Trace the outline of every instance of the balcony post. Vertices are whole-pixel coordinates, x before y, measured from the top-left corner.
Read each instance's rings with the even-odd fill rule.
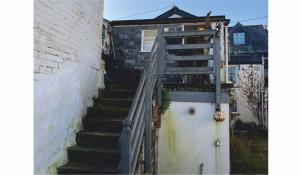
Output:
[[[220,43],[220,39],[218,35],[219,34],[215,34],[218,36],[214,36],[213,39],[213,48],[214,66],[215,83],[216,89],[216,111],[220,111],[220,100],[221,92],[220,75]]]

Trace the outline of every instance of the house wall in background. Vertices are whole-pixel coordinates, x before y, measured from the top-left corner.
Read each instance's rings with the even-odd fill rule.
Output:
[[[217,122],[212,118],[215,111],[215,103],[185,102],[176,102],[172,101],[169,110],[162,116],[161,123],[161,127],[159,130],[158,153],[158,174],[174,174],[175,172],[181,174],[229,174],[230,163],[229,150],[229,103],[221,103],[221,109],[225,116],[225,120],[222,122]],[[195,114],[191,115],[188,111],[190,107],[195,107]],[[215,141],[220,140],[220,147],[215,147]]]
[[[158,25],[142,25],[140,26],[114,26],[113,29],[113,42],[115,50],[116,58],[121,60],[124,61],[125,65],[129,67],[140,66],[144,66],[144,59],[145,59],[149,58],[150,52],[141,52],[141,40],[142,34],[141,36],[142,30],[158,29]]]
[[[135,25],[113,26],[113,42],[115,50],[116,58],[124,61],[125,65],[129,67],[143,67],[145,59],[149,58],[150,52],[142,52],[141,50],[142,30],[150,30],[157,29],[161,26],[166,27],[176,27],[184,30],[184,25],[198,25],[203,23],[179,23],[175,24],[163,24]],[[228,62],[228,57],[229,51],[227,42],[229,41],[224,36],[228,37],[228,31],[226,26],[222,24],[222,29],[220,32],[220,36],[221,48],[220,52],[221,56],[220,59],[223,65],[220,70],[220,78],[221,82],[227,82]],[[216,29],[216,22],[212,22],[211,25],[213,29]],[[213,66],[213,62],[211,60],[209,65]],[[213,50],[214,49],[210,49],[211,55]]]
[[[241,88],[238,86],[241,85],[241,82],[247,82],[247,75],[246,78],[243,72],[243,68],[245,70],[249,70],[249,68],[250,64],[244,64],[242,65],[235,65],[238,67],[237,72],[237,81],[235,91],[233,94],[235,98],[236,98],[238,103],[237,107],[237,111],[239,114],[240,115],[236,117],[236,120],[239,119],[243,122],[246,123],[254,122],[254,123],[258,124],[258,119],[254,116],[253,111],[249,109],[248,105],[247,98],[242,92]],[[263,65],[261,64],[252,64],[253,67],[259,68],[258,70],[257,68],[256,75],[261,79],[259,80],[263,82],[263,70]]]
[[[75,143],[75,132],[81,128],[81,121],[82,117],[86,112],[87,106],[92,105],[92,97],[97,96],[97,88],[104,88],[103,75],[103,64],[101,60],[101,53],[102,49],[101,38],[103,19],[103,0],[92,0],[88,1],[76,0],[34,0],[34,89],[34,170],[36,174],[52,173],[56,173],[56,167],[61,165],[67,161],[66,152],[66,147]]]

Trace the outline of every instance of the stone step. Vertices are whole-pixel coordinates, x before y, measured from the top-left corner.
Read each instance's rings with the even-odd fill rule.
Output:
[[[108,107],[99,106],[101,107],[92,107],[88,108],[88,111],[86,117],[89,118],[123,118],[121,119],[126,118],[126,117],[129,111],[129,108],[123,108],[111,106],[106,106]]]
[[[120,133],[122,128],[122,119],[111,119],[93,118],[84,118],[83,121],[83,126],[85,130],[90,131],[98,131],[107,132]]]
[[[100,91],[100,97],[117,98],[124,99],[133,98],[135,94],[135,90],[119,89],[112,89],[106,90],[107,89]]]
[[[126,90],[131,89],[135,88],[133,89],[137,88],[137,85],[126,85],[114,83],[108,83],[110,84],[105,84],[105,89],[108,90],[112,90],[116,89],[114,90],[123,89],[128,89]]]
[[[58,168],[57,169],[57,173],[60,174],[80,174],[84,175],[91,174],[117,174],[118,172],[118,167],[117,165],[105,166],[102,167],[98,165],[96,166],[86,164],[76,163],[68,163]]]
[[[132,98],[127,99],[113,98],[101,97],[94,100],[94,106],[110,106],[121,107],[130,108],[133,100]]]
[[[68,147],[68,156],[69,162],[80,163],[82,163],[92,165],[100,165],[104,166],[115,165],[119,164],[120,159],[120,155],[117,149],[109,149],[91,148],[79,146]]]
[[[76,134],[76,144],[79,146],[91,148],[101,148],[105,149],[107,148],[114,149],[118,149],[118,143],[120,135],[119,133],[98,132],[83,131],[81,131]]]

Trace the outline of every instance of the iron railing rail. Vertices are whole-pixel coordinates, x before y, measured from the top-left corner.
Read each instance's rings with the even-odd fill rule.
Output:
[[[150,54],[150,58],[146,60],[146,64],[144,69],[136,92],[134,96],[132,104],[127,117],[123,122],[123,128],[121,134],[120,140],[121,146],[121,155],[120,170],[122,174],[130,174],[134,173],[137,163],[141,146],[142,141],[145,134],[145,140],[149,140],[149,137],[151,137],[151,132],[148,130],[152,128],[152,101],[153,89],[157,81],[157,75],[159,74],[158,63],[161,59],[162,53],[163,42],[161,42],[162,33],[162,29],[159,29],[157,36],[154,43]],[[151,143],[151,139],[149,143],[145,142],[145,169],[151,169]]]

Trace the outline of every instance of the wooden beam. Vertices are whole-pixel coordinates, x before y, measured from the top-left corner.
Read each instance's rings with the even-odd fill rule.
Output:
[[[190,31],[174,32],[164,32],[163,35],[165,37],[178,37],[193,36],[209,36],[207,35],[211,36],[215,34],[217,32],[214,30],[205,30],[201,31]]]
[[[184,49],[198,49],[209,48],[213,48],[213,44],[209,44],[211,43],[207,44],[190,44],[174,45],[168,45],[167,44],[166,49],[170,50],[175,49],[173,50]]]
[[[170,68],[166,68],[165,74],[213,74],[214,72],[212,67],[168,67]]]
[[[190,61],[205,60],[213,60],[213,55],[200,55],[184,56],[178,56],[168,55],[167,59],[165,60],[168,61]]]

